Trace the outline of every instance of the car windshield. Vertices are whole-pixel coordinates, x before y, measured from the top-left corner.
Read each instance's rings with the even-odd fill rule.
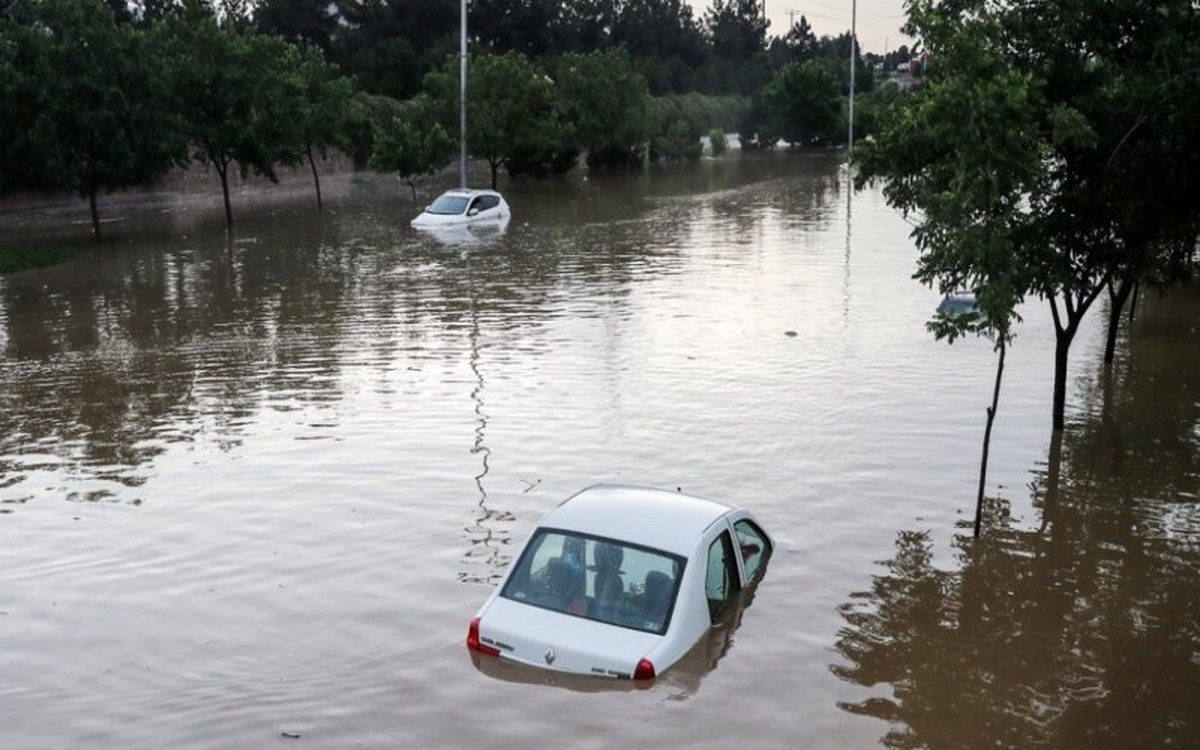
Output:
[[[464,213],[468,202],[469,198],[465,196],[455,195],[441,195],[426,209],[428,213],[434,214],[451,215],[458,215]]]
[[[500,594],[504,598],[601,622],[658,634],[666,632],[684,564],[683,559],[663,552],[565,531],[541,528],[526,548]]]

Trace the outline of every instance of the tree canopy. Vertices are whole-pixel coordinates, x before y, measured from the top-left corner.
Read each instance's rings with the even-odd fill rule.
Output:
[[[1029,296],[1048,302],[1057,333],[1052,427],[1063,429],[1068,352],[1082,319],[1100,294],[1113,283],[1175,278],[1193,263],[1200,221],[1194,196],[1199,172],[1192,140],[1200,128],[1200,101],[1193,77],[1200,60],[1200,23],[1196,7],[1186,0],[1158,3],[1152,13],[1138,0],[1090,3],[1024,0],[998,5],[981,0],[911,0],[908,32],[920,39],[933,56],[924,85],[912,98],[889,111],[875,141],[858,150],[859,184],[881,178],[888,201],[911,217],[920,258],[916,277],[946,292],[964,288],[976,291],[984,332],[1008,337],[1019,303]]]
[[[111,11],[89,0],[47,0],[13,5],[9,16],[0,17],[0,66],[4,105],[0,112],[0,190],[72,190],[90,203],[94,234],[99,238],[101,226],[97,205],[98,194],[149,182],[183,160],[184,146],[168,98],[170,90],[155,54],[157,41],[147,33],[117,26]]]
[[[176,91],[188,93],[177,102],[195,161],[213,165],[221,182],[228,224],[234,220],[229,198],[229,168],[236,164],[243,176],[251,171],[277,182],[276,165],[298,162],[305,136],[302,128],[304,91],[298,50],[280,39],[249,31],[242,33],[210,12],[199,10],[169,21],[167,28],[174,46],[173,73],[178,78]]]
[[[373,162],[413,180],[446,164],[442,136],[457,133],[457,74],[442,66],[457,58],[460,4],[455,0],[404,3],[387,0],[299,0],[23,0],[0,4],[0,194],[22,191],[74,191],[90,203],[96,237],[102,225],[96,199],[105,192],[151,184],[172,168],[196,164],[211,167],[223,190],[227,223],[233,223],[229,170],[276,179],[278,167],[309,163],[319,209],[322,201],[317,159],[333,146],[352,152],[357,166],[369,164],[374,146],[381,152]],[[547,175],[568,170],[585,150],[592,168],[627,165],[647,158],[696,158],[701,134],[715,127],[738,131],[743,143],[774,143],[773,132],[791,132],[795,143],[839,143],[829,124],[844,90],[831,94],[828,83],[847,74],[837,40],[823,37],[772,63],[761,0],[718,0],[698,19],[688,0],[587,0],[566,4],[545,0],[478,0],[471,8],[468,138],[471,154],[489,163],[494,185],[497,173]],[[799,76],[793,62],[824,65],[824,74],[808,65]],[[433,115],[444,133],[433,133],[424,112]],[[769,108],[760,93],[770,81]]]

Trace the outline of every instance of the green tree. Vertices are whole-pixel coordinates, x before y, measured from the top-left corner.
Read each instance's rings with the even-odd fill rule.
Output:
[[[472,5],[469,25],[470,37],[478,43],[479,50],[498,55],[509,52],[516,52],[528,57],[538,58],[562,48],[561,38],[565,30],[563,16],[565,4],[557,0],[475,0]]]
[[[256,27],[265,33],[278,36],[299,45],[317,47],[327,54],[331,51],[339,20],[335,5],[326,0],[259,0],[254,9],[253,17]]]
[[[616,26],[622,0],[576,0],[564,4],[562,20],[564,27],[562,38],[563,46],[559,53],[593,51],[603,49],[613,45],[611,33]]]
[[[371,94],[407,99],[420,92],[424,75],[438,67],[448,54],[458,50],[459,44],[460,3],[456,0],[422,0],[418,2],[385,2],[381,0],[335,0],[338,16],[331,57],[360,89]]]
[[[650,134],[648,87],[644,78],[636,72],[628,55],[622,50],[611,49],[587,54],[574,53],[563,56],[558,67],[557,81],[569,122],[573,125],[577,142],[587,153],[587,164],[591,167],[618,166],[640,163]]]
[[[377,128],[370,163],[371,168],[380,171],[395,171],[398,177],[410,187],[414,201],[417,195],[416,186],[420,178],[427,177],[442,169],[452,160],[457,143],[437,120],[437,112],[427,95],[422,94],[409,103],[401,116],[396,117],[385,127]]]
[[[555,169],[559,155],[570,150],[570,130],[562,115],[562,108],[554,83],[523,55],[514,51],[501,54],[485,54],[473,56],[470,61],[467,82],[467,146],[471,155],[488,162],[492,187],[496,189],[499,169],[506,168],[512,173],[533,172]],[[441,122],[446,130],[456,132],[459,128],[459,60],[450,57],[441,70],[427,76],[425,88],[439,104]],[[569,167],[573,160],[568,160],[558,171]]]
[[[848,93],[850,74],[848,61],[850,57],[851,41],[851,34],[846,32],[835,37],[823,36],[816,41],[809,58],[819,62],[838,79],[842,91]],[[863,58],[861,47],[856,42],[854,48],[855,90],[858,95],[871,91],[874,85],[874,77],[872,69],[867,65]]]
[[[884,125],[888,117],[905,106],[907,92],[893,83],[885,83],[876,87],[870,92],[860,97],[856,97],[855,114],[855,135],[856,141],[862,138],[873,137]]]
[[[497,187],[497,173],[514,155],[529,163],[549,159],[566,148],[569,131],[561,116],[561,110],[553,84],[523,55],[511,52],[505,54],[477,56],[472,60],[468,80],[468,146],[472,154],[487,161],[491,172],[492,189]]]
[[[766,33],[768,25],[761,0],[714,0],[704,18],[704,23],[715,55],[723,60],[744,61],[762,53],[766,47]]]
[[[355,111],[352,106],[353,88],[349,80],[342,76],[336,67],[326,61],[319,48],[312,48],[301,52],[299,74],[304,89],[299,124],[301,137],[300,152],[309,164],[314,180],[318,209],[322,210],[321,187],[315,156],[326,158],[328,147],[338,147],[347,152],[351,149],[349,122]]]
[[[767,58],[766,32],[769,25],[763,12],[763,3],[758,0],[714,0],[704,16],[703,24],[711,52],[708,87],[719,93],[734,93],[750,95],[766,84],[770,75]]]
[[[908,33],[920,38],[933,57],[924,85],[905,106],[889,114],[876,140],[858,151],[860,181],[883,178],[888,201],[914,218],[914,238],[921,255],[915,277],[944,291],[965,288],[976,290],[984,330],[1004,336],[1017,316],[1016,305],[1028,295],[1047,300],[1055,324],[1056,340],[1052,425],[1063,430],[1069,350],[1085,314],[1114,278],[1163,271],[1183,254],[1195,253],[1198,205],[1189,197],[1196,194],[1197,157],[1190,141],[1198,131],[1196,87],[1190,83],[1196,65],[1200,36],[1196,10],[1187,2],[1164,3],[1161,13],[1148,13],[1134,0],[1093,4],[1082,14],[1077,3],[1025,1],[996,6],[979,0],[913,0]]]
[[[662,128],[650,141],[649,158],[655,161],[662,159],[669,161],[685,160],[696,161],[702,156],[703,148],[699,134],[692,129],[688,122],[681,118],[674,118],[665,122]]]
[[[784,38],[784,42],[793,62],[802,62],[811,59],[815,56],[818,44],[817,39],[810,25],[805,16],[801,15],[799,21],[795,22]]]
[[[646,78],[651,94],[687,91],[693,84],[693,71],[703,65],[709,54],[700,23],[694,16],[692,6],[683,0],[627,0],[619,5],[616,23],[610,28],[613,45],[623,47],[634,61],[636,67]]]
[[[97,202],[98,194],[151,182],[171,168],[185,154],[176,119],[167,103],[167,87],[161,66],[153,57],[152,39],[127,25],[117,26],[111,11],[96,0],[43,0],[14,5],[7,18],[0,18],[0,69],[4,91],[0,126],[0,189],[72,190],[89,203],[94,237],[100,238],[101,224]]]
[[[304,88],[300,75],[300,52],[282,40],[248,31],[241,34],[220,23],[212,12],[199,7],[168,21],[175,45],[174,68],[180,108],[195,160],[212,165],[221,181],[227,224],[234,223],[229,194],[229,169],[236,164],[243,177],[251,171],[277,183],[276,165],[298,163],[305,138],[302,128]]]
[[[767,127],[770,133],[776,134],[793,145],[811,145],[828,143],[836,139],[840,130],[840,98],[837,79],[822,65],[812,60],[801,63],[792,63],[779,70],[762,92]]]

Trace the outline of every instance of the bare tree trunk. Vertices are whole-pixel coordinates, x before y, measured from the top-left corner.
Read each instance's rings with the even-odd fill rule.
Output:
[[[1101,291],[1107,287],[1111,279],[1111,275],[1107,274],[1078,301],[1069,293],[1063,294],[1063,303],[1066,319],[1064,324],[1055,296],[1049,299],[1056,332],[1054,386],[1052,412],[1052,426],[1054,431],[1062,431],[1065,427],[1065,404],[1069,354],[1071,344],[1086,313]]]
[[[221,180],[224,201],[224,205],[227,221],[227,227],[231,227],[233,223],[233,219],[229,194],[228,179],[228,163],[217,163],[216,167]]]
[[[1065,331],[1061,329],[1056,330],[1054,384],[1053,389],[1052,426],[1054,431],[1062,431],[1065,427],[1065,399],[1070,347],[1073,339],[1074,331],[1073,327]]]
[[[1104,360],[1105,366],[1111,366],[1115,358],[1115,348],[1122,312],[1126,302],[1130,297],[1135,285],[1130,279],[1124,278],[1115,289],[1111,279],[1107,286],[1110,300],[1110,305],[1107,336]]]
[[[323,211],[321,188],[318,171],[316,166],[311,147],[306,149],[306,153],[310,166],[314,180],[318,210],[319,213]]]
[[[974,538],[979,538],[981,529],[982,509],[984,500],[991,434],[998,404],[1005,361],[1006,344],[1002,335],[998,344],[998,360],[992,402],[987,411],[987,417],[983,445],[973,532]]]
[[[88,195],[88,199],[93,231],[93,237],[96,242],[101,241],[101,225],[99,217],[96,195],[96,191],[94,188],[89,190]]]

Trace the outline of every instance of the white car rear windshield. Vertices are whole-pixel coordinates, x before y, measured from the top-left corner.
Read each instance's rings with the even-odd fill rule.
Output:
[[[523,552],[511,576],[501,592],[503,598],[619,626],[660,634],[666,631],[684,564],[682,558],[662,552],[605,539],[551,529],[540,529]]]

